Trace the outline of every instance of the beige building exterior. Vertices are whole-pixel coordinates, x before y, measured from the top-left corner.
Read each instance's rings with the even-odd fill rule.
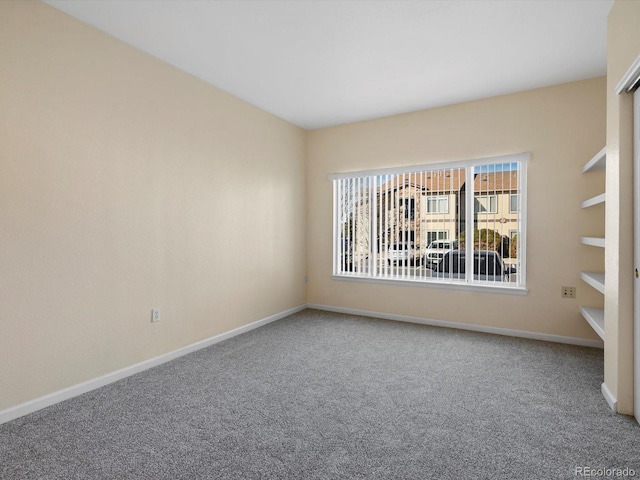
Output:
[[[465,229],[465,168],[458,168],[403,175],[399,175],[384,183],[377,190],[377,235],[378,251],[383,251],[387,245],[395,243],[409,243],[422,254],[434,240],[459,240]],[[503,246],[501,252],[506,259],[510,256],[511,242],[517,234],[520,215],[517,171],[494,171],[474,174],[474,213],[473,218],[474,230],[489,230],[497,232],[502,238]],[[368,245],[368,239],[359,238],[355,241],[357,245]],[[360,229],[361,234],[371,235],[370,229]]]

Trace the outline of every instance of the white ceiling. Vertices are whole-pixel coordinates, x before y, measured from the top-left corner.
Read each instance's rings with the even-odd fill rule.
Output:
[[[165,61],[244,100],[304,128],[312,129],[423,109],[598,76],[606,74],[606,19],[614,0],[316,0],[172,0],[44,0],[51,5],[131,45]]]

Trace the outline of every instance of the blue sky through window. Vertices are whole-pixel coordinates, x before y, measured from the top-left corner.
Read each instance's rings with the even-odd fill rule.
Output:
[[[482,173],[505,172],[510,171],[518,171],[518,162],[513,162],[511,163],[490,164],[477,166],[473,169],[475,174]]]

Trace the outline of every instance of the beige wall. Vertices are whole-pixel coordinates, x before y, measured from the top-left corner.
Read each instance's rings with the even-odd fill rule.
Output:
[[[91,28],[39,2],[0,2],[0,345],[0,411],[4,409],[266,317],[305,303],[305,132]],[[150,324],[152,307],[162,308],[161,322]]]
[[[633,200],[632,94],[615,95],[615,87],[640,54],[640,2],[617,0],[608,18],[607,82],[607,160],[606,183],[607,194],[606,211],[606,254],[605,277],[606,293],[605,316],[605,382],[618,401],[618,412],[628,414],[633,414]]]
[[[376,120],[313,131],[308,135],[308,299],[309,303],[442,320],[469,323],[590,339],[598,339],[579,313],[579,304],[602,306],[603,296],[579,280],[579,272],[586,265],[603,264],[602,251],[580,245],[580,236],[603,231],[602,216],[585,215],[580,206],[581,201],[603,191],[602,179],[581,175],[581,167],[605,144],[605,77]],[[333,280],[331,276],[332,186],[326,175],[333,173],[492,156],[520,152],[531,152],[528,173],[528,296],[518,296],[450,290],[422,286],[412,287]],[[577,286],[577,300],[561,299],[560,286]]]

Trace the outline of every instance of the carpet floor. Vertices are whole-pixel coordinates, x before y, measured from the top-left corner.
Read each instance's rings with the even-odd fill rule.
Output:
[[[30,479],[456,479],[569,479],[606,469],[599,478],[640,478],[640,427],[632,418],[611,413],[600,392],[603,374],[602,350],[308,310],[0,426],[0,479]]]

